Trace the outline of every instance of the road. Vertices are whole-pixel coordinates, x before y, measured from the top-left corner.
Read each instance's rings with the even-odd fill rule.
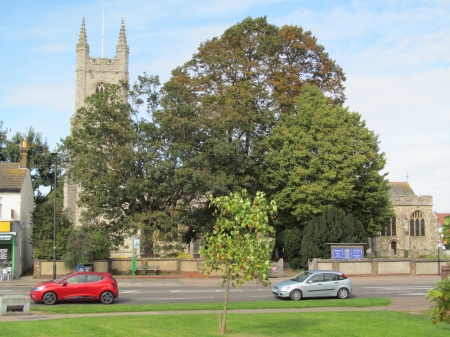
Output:
[[[205,285],[201,286],[197,285],[174,284],[168,285],[147,285],[126,283],[126,285],[119,286],[120,291],[120,295],[115,303],[124,303],[131,304],[136,303],[145,304],[168,303],[222,302],[224,298],[225,290],[217,285]],[[404,278],[395,279],[377,278],[365,279],[367,278],[358,278],[353,281],[353,292],[350,298],[357,298],[380,297],[389,298],[411,296],[420,296],[425,297],[427,290],[435,287],[435,280],[425,279],[420,280]],[[230,289],[230,302],[247,301],[278,301],[271,293],[270,287],[264,287],[260,285],[250,284],[242,286],[240,289]],[[2,286],[0,289],[0,295],[16,294],[29,295],[30,286]],[[43,304],[37,303],[32,303],[31,306],[38,306]]]

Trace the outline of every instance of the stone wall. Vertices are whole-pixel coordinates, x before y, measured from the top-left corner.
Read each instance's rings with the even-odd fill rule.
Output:
[[[450,260],[438,261],[438,260],[394,259],[365,259],[352,261],[324,260],[315,259],[309,263],[309,269],[326,270],[338,270],[348,275],[359,276],[408,276],[439,275],[439,265],[443,268],[450,268]]]

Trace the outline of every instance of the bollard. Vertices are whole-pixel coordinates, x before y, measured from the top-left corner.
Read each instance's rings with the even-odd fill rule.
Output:
[[[30,299],[28,296],[20,295],[5,295],[0,297],[0,316],[3,316],[15,314],[21,314],[30,315]]]

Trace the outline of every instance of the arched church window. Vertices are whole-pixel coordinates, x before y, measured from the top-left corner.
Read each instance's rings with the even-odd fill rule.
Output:
[[[382,229],[381,234],[383,236],[396,236],[396,218],[394,215],[388,222],[384,228]]]
[[[410,236],[425,236],[425,221],[423,217],[423,213],[419,211],[415,211],[412,215],[410,219]]]
[[[96,89],[96,93],[103,92],[104,92],[105,86],[105,84],[103,83],[99,83],[98,85],[97,83]]]

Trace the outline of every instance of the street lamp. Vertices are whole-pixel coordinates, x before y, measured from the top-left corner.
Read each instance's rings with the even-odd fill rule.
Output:
[[[54,195],[54,217],[53,240],[53,279],[56,279],[56,193],[57,173],[57,159],[58,153],[51,153],[52,156],[54,156],[54,187],[53,191]]]

